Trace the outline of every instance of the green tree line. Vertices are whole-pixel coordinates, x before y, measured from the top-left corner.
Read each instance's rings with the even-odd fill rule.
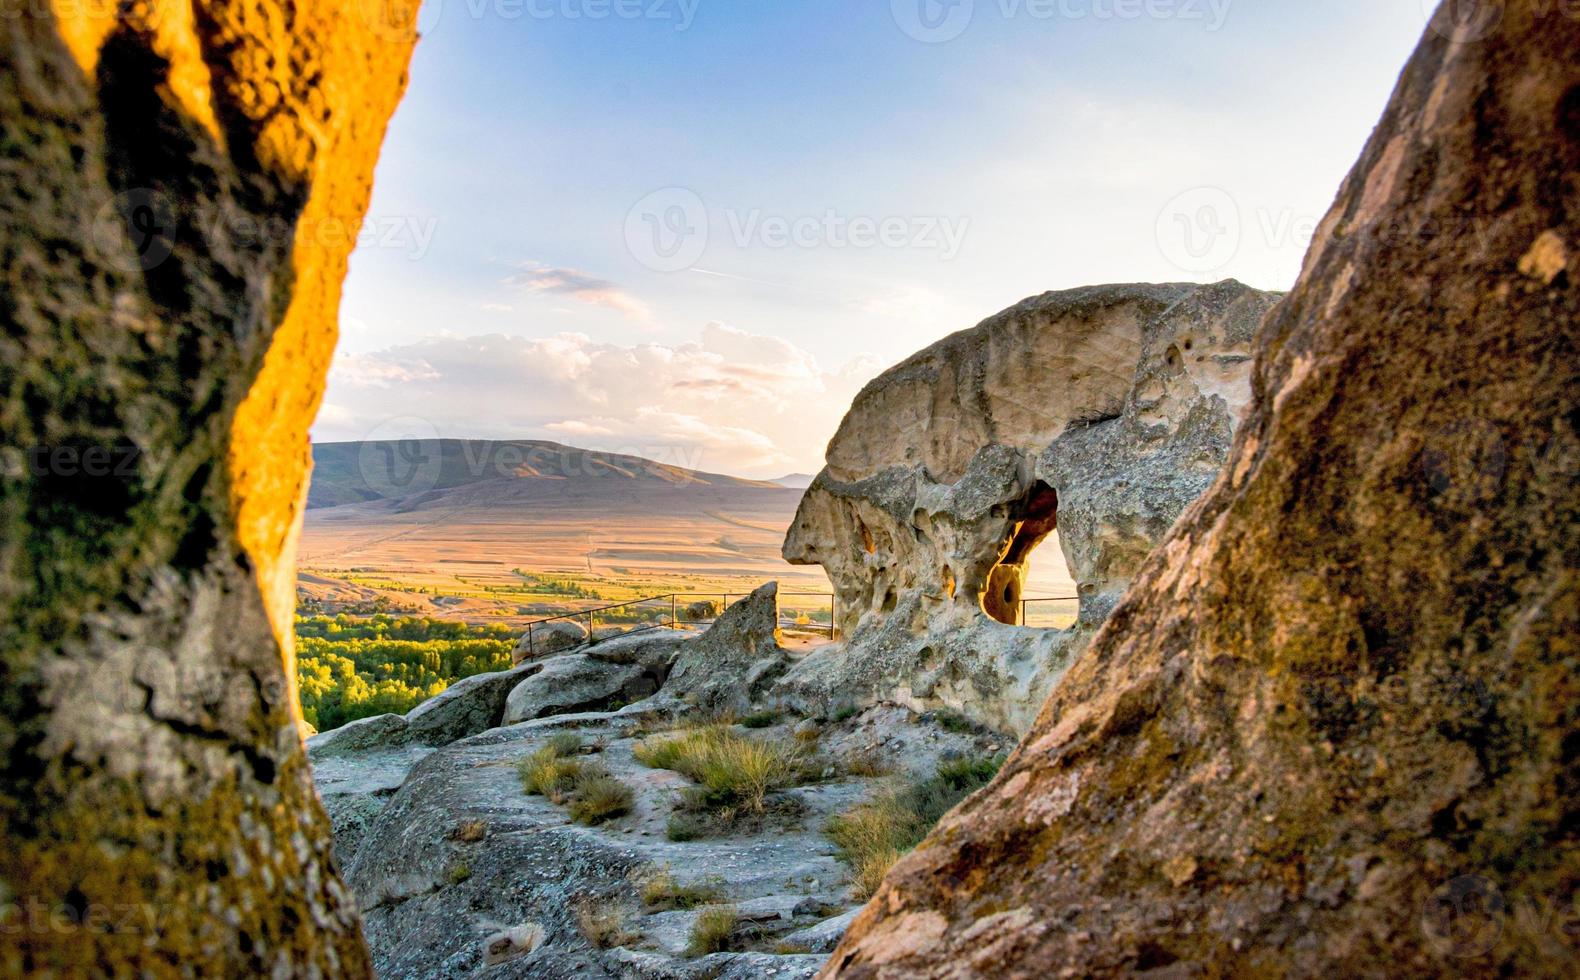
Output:
[[[480,626],[415,617],[376,616],[356,619],[345,615],[297,617],[297,673],[303,717],[319,731],[327,731],[358,719],[386,713],[402,714],[446,689],[453,682],[469,676],[509,669],[516,637],[510,628],[497,623]]]

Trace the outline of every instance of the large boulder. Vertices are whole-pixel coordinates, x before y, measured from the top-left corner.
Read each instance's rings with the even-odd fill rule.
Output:
[[[503,723],[508,698],[512,690],[529,677],[544,669],[541,663],[528,663],[506,671],[477,675],[456,681],[440,694],[420,704],[405,716],[406,734],[412,741],[431,746],[441,746],[498,726]]]
[[[859,395],[828,449],[828,466],[809,487],[783,546],[787,561],[823,565],[833,583],[845,645],[816,652],[793,670],[781,693],[806,708],[838,699],[900,701],[920,710],[951,706],[995,727],[1023,732],[1058,677],[1093,634],[1157,541],[1217,475],[1250,392],[1249,345],[1261,319],[1278,297],[1230,281],[1213,285],[1122,285],[1091,287],[1035,297],[920,352],[875,380]],[[1019,629],[1024,586],[1034,548],[1056,530],[1079,593],[1079,624],[1065,631]]]
[[[391,714],[385,714],[352,721],[332,730],[312,736],[306,742],[309,759],[316,763],[325,759],[403,744],[410,740],[406,716]]]
[[[518,642],[512,653],[513,663],[517,665],[527,661],[542,659],[576,649],[587,644],[589,637],[586,627],[573,620],[558,620],[532,627]]]
[[[706,633],[681,647],[666,681],[661,700],[721,712],[746,713],[788,669],[790,660],[780,643],[778,584],[771,582],[730,606]]]
[[[1470,37],[1446,4],[1405,71],[1382,121],[1317,234],[1297,287],[1269,319],[1257,343],[1252,406],[1221,479],[1167,536],[1095,641],[1064,679],[996,783],[956,810],[889,876],[831,961],[827,977],[1178,976],[1574,976],[1580,969],[1570,905],[1580,880],[1576,639],[1580,634],[1580,434],[1580,60],[1580,22],[1533,0],[1512,0]]]
[[[663,680],[664,668],[650,667],[639,662],[623,663],[595,658],[586,654],[566,654],[542,662],[540,671],[523,680],[509,691],[503,715],[503,724],[510,725],[560,714],[610,710],[648,697],[656,692]]]
[[[0,19],[0,136],[7,178],[0,185],[0,247],[6,271],[0,341],[0,726],[0,836],[6,845],[2,899],[7,910],[44,910],[46,925],[6,927],[0,975],[360,975],[369,969],[355,906],[333,871],[328,824],[316,802],[297,724],[292,647],[295,548],[309,468],[308,428],[321,400],[348,256],[366,212],[379,144],[406,82],[417,3],[254,0],[85,4],[46,0],[8,5]]]

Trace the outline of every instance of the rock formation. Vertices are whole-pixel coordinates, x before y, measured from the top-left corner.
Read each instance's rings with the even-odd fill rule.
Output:
[[[1580,632],[1580,501],[1576,494],[1580,375],[1580,23],[1535,0],[1511,0],[1485,36],[1460,35],[1446,6],[1407,67],[1380,126],[1319,230],[1297,287],[1269,318],[1257,342],[1252,405],[1221,479],[1172,531],[1076,666],[1064,678],[998,781],[955,812],[888,878],[826,970],[827,977],[1210,976],[1574,976],[1579,968],[1572,906],[1580,880],[1576,639]]]
[[[0,973],[7,975],[357,975],[368,969],[355,906],[329,865],[329,827],[316,803],[299,737],[290,645],[295,536],[305,495],[308,429],[332,352],[341,278],[364,213],[381,134],[403,88],[416,4],[194,0],[190,3],[11,3],[0,20],[0,114],[6,177],[0,190],[0,246],[7,268],[0,337],[0,693],[0,832],[8,849],[0,876]]]
[[[785,681],[784,694],[800,702],[896,700],[922,710],[947,705],[1004,730],[1024,731],[1056,680],[1104,618],[1157,541],[1218,473],[1249,391],[1249,345],[1261,318],[1278,298],[1231,281],[1212,285],[1128,285],[1093,287],[1038,296],[932,346],[880,376],[860,394],[828,449],[828,465],[809,488],[783,548],[789,562],[824,566],[833,584],[846,645],[807,660]],[[1068,632],[1019,627],[1028,555],[1055,529],[1080,592],[1079,624]]]

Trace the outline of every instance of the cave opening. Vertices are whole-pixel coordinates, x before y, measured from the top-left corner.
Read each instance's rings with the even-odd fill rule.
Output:
[[[1039,480],[1020,506],[1020,514],[1002,558],[989,576],[983,599],[983,609],[995,620],[1010,625],[1058,626],[1059,620],[1049,621],[1048,611],[1073,601],[1075,590],[1058,538],[1058,496],[1056,490]],[[1047,603],[1051,609],[1040,608]]]

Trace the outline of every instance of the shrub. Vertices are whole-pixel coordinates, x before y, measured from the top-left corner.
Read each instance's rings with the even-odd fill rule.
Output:
[[[472,871],[469,865],[465,862],[456,862],[449,867],[445,876],[448,883],[452,885],[459,885],[470,879]]]
[[[771,727],[779,721],[781,713],[775,710],[768,710],[750,714],[741,719],[741,725],[748,729],[762,729]]]
[[[641,882],[640,891],[643,904],[648,911],[652,912],[691,909],[718,903],[723,900],[723,890],[717,881],[712,879],[684,885],[678,883],[668,866],[649,872]]]
[[[832,719],[834,723],[841,723],[855,717],[856,715],[860,713],[860,709],[854,705],[845,705],[837,710]]]
[[[889,786],[872,800],[832,819],[827,829],[828,836],[840,848],[840,856],[851,865],[853,883],[860,898],[870,897],[894,863],[918,844],[948,811],[971,793],[990,782],[1004,762],[1001,758],[948,760],[939,764],[936,776],[906,787]]]
[[[574,781],[569,806],[570,816],[575,822],[590,826],[599,824],[629,813],[634,805],[634,793],[630,788],[611,775],[601,766],[586,766],[581,769]]]
[[[738,911],[732,906],[715,906],[702,911],[693,924],[687,949],[688,956],[698,957],[724,951],[739,921]]]

